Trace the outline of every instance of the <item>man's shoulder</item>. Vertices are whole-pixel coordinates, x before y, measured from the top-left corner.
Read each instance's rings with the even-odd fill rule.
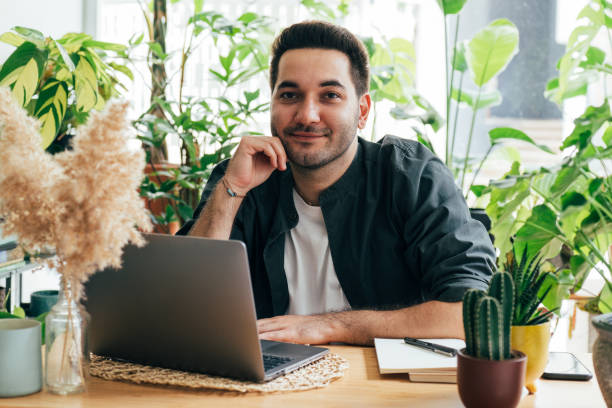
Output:
[[[392,135],[386,135],[376,142],[370,142],[360,138],[360,142],[363,147],[364,155],[364,160],[374,162],[381,166],[398,165],[403,168],[408,164],[412,166],[422,167],[431,161],[439,161],[435,155],[427,148],[419,142]]]

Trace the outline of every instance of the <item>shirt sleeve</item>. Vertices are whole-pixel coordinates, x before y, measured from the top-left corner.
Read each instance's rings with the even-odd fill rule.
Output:
[[[412,186],[416,197],[405,225],[404,236],[408,245],[406,253],[407,261],[419,269],[422,294],[425,300],[436,300],[448,302],[461,301],[466,289],[473,288],[486,290],[495,266],[495,252],[487,232],[483,225],[471,217],[468,207],[449,170],[445,165],[432,155],[431,159],[425,160],[418,177],[413,178]]]

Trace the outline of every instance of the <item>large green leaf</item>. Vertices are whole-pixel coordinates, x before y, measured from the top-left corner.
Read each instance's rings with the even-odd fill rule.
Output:
[[[0,36],[0,41],[1,41],[10,45],[12,45],[18,47],[24,43],[25,39],[22,37],[12,32],[6,32],[1,35]]]
[[[63,82],[55,80],[51,80],[44,86],[39,95],[34,112],[34,115],[39,118],[41,125],[41,132],[43,148],[46,149],[53,141],[56,137],[66,113],[68,94],[68,86]]]
[[[562,301],[568,298],[570,294],[570,290],[574,284],[574,280],[573,276],[569,270],[565,269],[559,272],[556,277],[549,275],[546,278],[538,294],[540,297],[545,293],[547,294],[542,301],[542,304],[549,310],[560,309]]]
[[[0,86],[11,86],[13,94],[19,103],[23,106],[27,105],[35,92],[43,70],[47,53],[38,49],[32,42],[25,42],[14,51],[5,62],[0,71]]]
[[[565,138],[561,147],[562,150],[572,146],[575,146],[582,150],[590,145],[591,140],[604,123],[612,120],[608,99],[605,99],[604,103],[600,107],[590,106],[588,107],[583,115],[574,120],[575,126],[571,134]]]
[[[554,154],[551,149],[544,145],[540,145],[535,143],[536,142],[523,132],[517,129],[505,127],[498,128],[492,129],[489,133],[490,140],[492,144],[504,139],[509,139],[520,140],[528,143],[550,154]]]
[[[445,15],[456,14],[460,12],[467,0],[437,0],[438,4],[442,10]]]
[[[16,26],[11,29],[14,31],[27,41],[31,42],[40,47],[44,47],[44,35],[40,31],[33,29],[25,27],[20,26]]]
[[[518,51],[519,33],[515,25],[510,21],[506,19],[497,19],[478,32],[469,42],[466,51],[466,58],[474,81],[477,86],[481,87],[502,71]]]
[[[453,88],[451,94],[452,99],[466,104],[472,108],[477,110],[499,105],[502,101],[502,95],[498,90],[482,91],[478,97],[478,91],[463,89],[459,95],[459,89]],[[478,104],[476,107],[476,100],[478,100]]]
[[[87,112],[94,108],[98,102],[99,95],[98,94],[97,80],[95,72],[91,65],[86,58],[80,57],[74,72],[76,96],[76,102],[77,110]]]
[[[522,252],[527,246],[528,254],[529,259],[536,255],[540,250],[554,239],[562,234],[557,224],[557,215],[548,206],[543,204],[533,208],[531,216],[526,220],[524,225],[516,232],[517,247],[517,251]]]

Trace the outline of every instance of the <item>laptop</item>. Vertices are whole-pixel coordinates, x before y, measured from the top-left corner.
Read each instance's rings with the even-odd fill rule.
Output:
[[[303,345],[259,340],[256,325],[256,315],[245,244],[239,241],[153,234],[143,234],[148,243],[142,249],[131,245],[125,246],[121,270],[109,268],[94,274],[85,285],[85,307],[90,316],[87,332],[89,350],[95,354],[115,359],[162,367],[260,382],[268,381],[318,359],[328,353],[328,349]]]

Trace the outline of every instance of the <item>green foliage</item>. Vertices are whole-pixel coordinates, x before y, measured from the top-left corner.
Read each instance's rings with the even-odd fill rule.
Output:
[[[477,87],[481,88],[502,71],[518,51],[519,32],[515,25],[510,21],[506,19],[497,19],[490,23],[475,35],[468,43],[466,50],[466,58],[473,80]]]
[[[521,259],[517,263],[516,251],[514,248],[512,252],[507,253],[504,266],[504,270],[510,274],[514,283],[514,291],[515,305],[512,317],[512,325],[522,326],[529,325],[537,325],[545,322],[551,319],[553,311],[549,311],[542,313],[539,307],[543,300],[552,288],[552,280],[556,279],[550,272],[542,272],[541,267],[541,259],[537,254],[528,262],[528,251],[526,247],[522,254]]]
[[[460,12],[467,0],[437,0],[438,4],[442,10],[445,15],[452,14],[456,14]]]
[[[124,59],[126,47],[122,45],[97,41],[85,34],[70,33],[57,40],[43,35],[39,31],[22,27],[13,27],[12,30],[1,35],[0,40],[16,47],[15,51],[9,56],[0,69],[0,86],[9,86],[15,98],[34,117],[40,120],[44,147],[53,153],[64,149],[75,128],[86,121],[89,113],[93,109],[101,109],[109,98],[118,94],[121,83],[118,77],[119,72],[131,78],[131,72],[127,67],[116,62]]]
[[[466,350],[468,354],[478,358],[493,360],[502,360],[511,358],[510,329],[514,304],[514,287],[511,276],[505,272],[495,272],[492,278],[488,293],[480,290],[471,289],[466,292],[463,299],[463,320],[466,339]]]
[[[161,198],[169,200],[164,213],[151,216],[152,221],[167,232],[169,223],[177,220],[182,223],[191,218],[200,198],[202,188],[216,164],[230,157],[242,134],[258,134],[248,130],[254,115],[269,110],[269,104],[260,100],[260,90],[244,91],[237,97],[231,97],[237,87],[256,76],[261,76],[268,68],[268,44],[272,34],[270,29],[271,19],[252,12],[244,13],[235,20],[230,20],[216,11],[204,11],[196,6],[196,13],[189,18],[185,30],[186,40],[183,49],[164,53],[159,43],[153,42],[144,44],[156,58],[149,60],[150,64],[161,62],[169,68],[174,63],[179,69],[168,76],[184,78],[185,70],[196,43],[211,41],[216,45],[219,52],[217,63],[209,71],[210,77],[220,91],[220,96],[199,98],[183,96],[184,83],[181,79],[176,100],[164,96],[155,98],[150,108],[133,123],[144,146],[162,150],[168,137],[173,137],[180,141],[181,162],[177,168],[157,169],[154,159],[147,149],[147,161],[155,170],[145,177],[140,188],[141,196],[151,200]],[[134,41],[132,48],[143,46],[140,41]],[[163,89],[170,87],[169,83],[163,83]]]
[[[543,298],[544,305],[549,309],[556,309],[567,294],[579,290],[591,269],[599,273],[608,281],[600,265],[610,272],[610,264],[604,255],[612,242],[612,177],[605,172],[605,161],[612,159],[612,150],[610,142],[612,116],[607,98],[601,106],[587,108],[584,114],[574,121],[574,130],[562,141],[562,148],[570,153],[560,166],[548,169],[544,168],[528,172],[521,172],[517,164],[503,179],[491,183],[489,187],[490,199],[487,211],[492,221],[492,232],[496,237],[496,243],[505,254],[510,247],[509,240],[514,236],[517,253],[525,252],[529,262],[539,254],[544,259],[549,259],[565,251],[566,264],[556,271],[556,282],[549,277],[550,289],[549,295]],[[605,309],[607,302],[607,292],[601,292],[599,305]],[[597,134],[603,135],[601,142],[595,140]]]
[[[395,104],[390,113],[395,120],[414,120],[413,130],[417,133],[420,141],[433,151],[433,146],[429,141],[426,128],[428,125],[435,132],[444,124],[441,116],[435,109],[422,95],[418,94],[415,87],[416,67],[416,56],[413,44],[408,40],[396,37],[388,40],[384,39],[380,42],[375,42],[372,37],[361,38],[368,51],[370,60],[370,93],[372,100],[372,119],[373,123],[371,141],[376,139],[375,131],[378,114],[377,105],[382,101],[389,101]]]
[[[583,22],[573,30],[568,40],[565,54],[561,58],[558,63],[559,76],[550,80],[547,85],[545,95],[557,104],[561,104],[564,100],[581,95],[585,95],[589,84],[595,82],[601,74],[612,74],[612,65],[605,62],[605,53],[600,49],[591,45],[601,30],[609,30],[611,26],[609,16],[612,11],[612,4],[607,0],[590,0],[581,11],[577,17],[577,21]]]
[[[443,161],[451,170],[459,186],[467,198],[470,192],[478,196],[483,194],[483,189],[479,187],[474,189],[474,183],[484,164],[495,149],[501,147],[506,139],[520,140],[537,146],[543,150],[550,152],[546,147],[537,145],[527,135],[515,129],[507,128],[494,129],[490,134],[490,147],[482,157],[472,157],[472,141],[476,117],[478,111],[498,105],[502,102],[502,94],[490,85],[492,79],[502,72],[518,51],[519,33],[514,24],[506,19],[494,20],[478,32],[469,40],[458,43],[457,34],[459,30],[460,12],[466,2],[465,0],[451,1],[437,0],[444,14],[446,56],[452,49],[451,58],[446,58],[446,72],[447,76],[446,101],[447,126],[445,128],[446,149]],[[472,114],[469,125],[468,138],[465,151],[461,153],[456,152],[455,144],[459,122],[459,108],[462,104],[470,108]],[[456,30],[453,42],[449,42],[447,33],[448,23],[446,16],[455,13]],[[476,90],[469,89],[464,82],[466,73],[468,73]],[[454,100],[454,114],[450,111]],[[422,140],[429,147],[428,140]],[[457,75],[459,80],[457,85],[455,79]]]

